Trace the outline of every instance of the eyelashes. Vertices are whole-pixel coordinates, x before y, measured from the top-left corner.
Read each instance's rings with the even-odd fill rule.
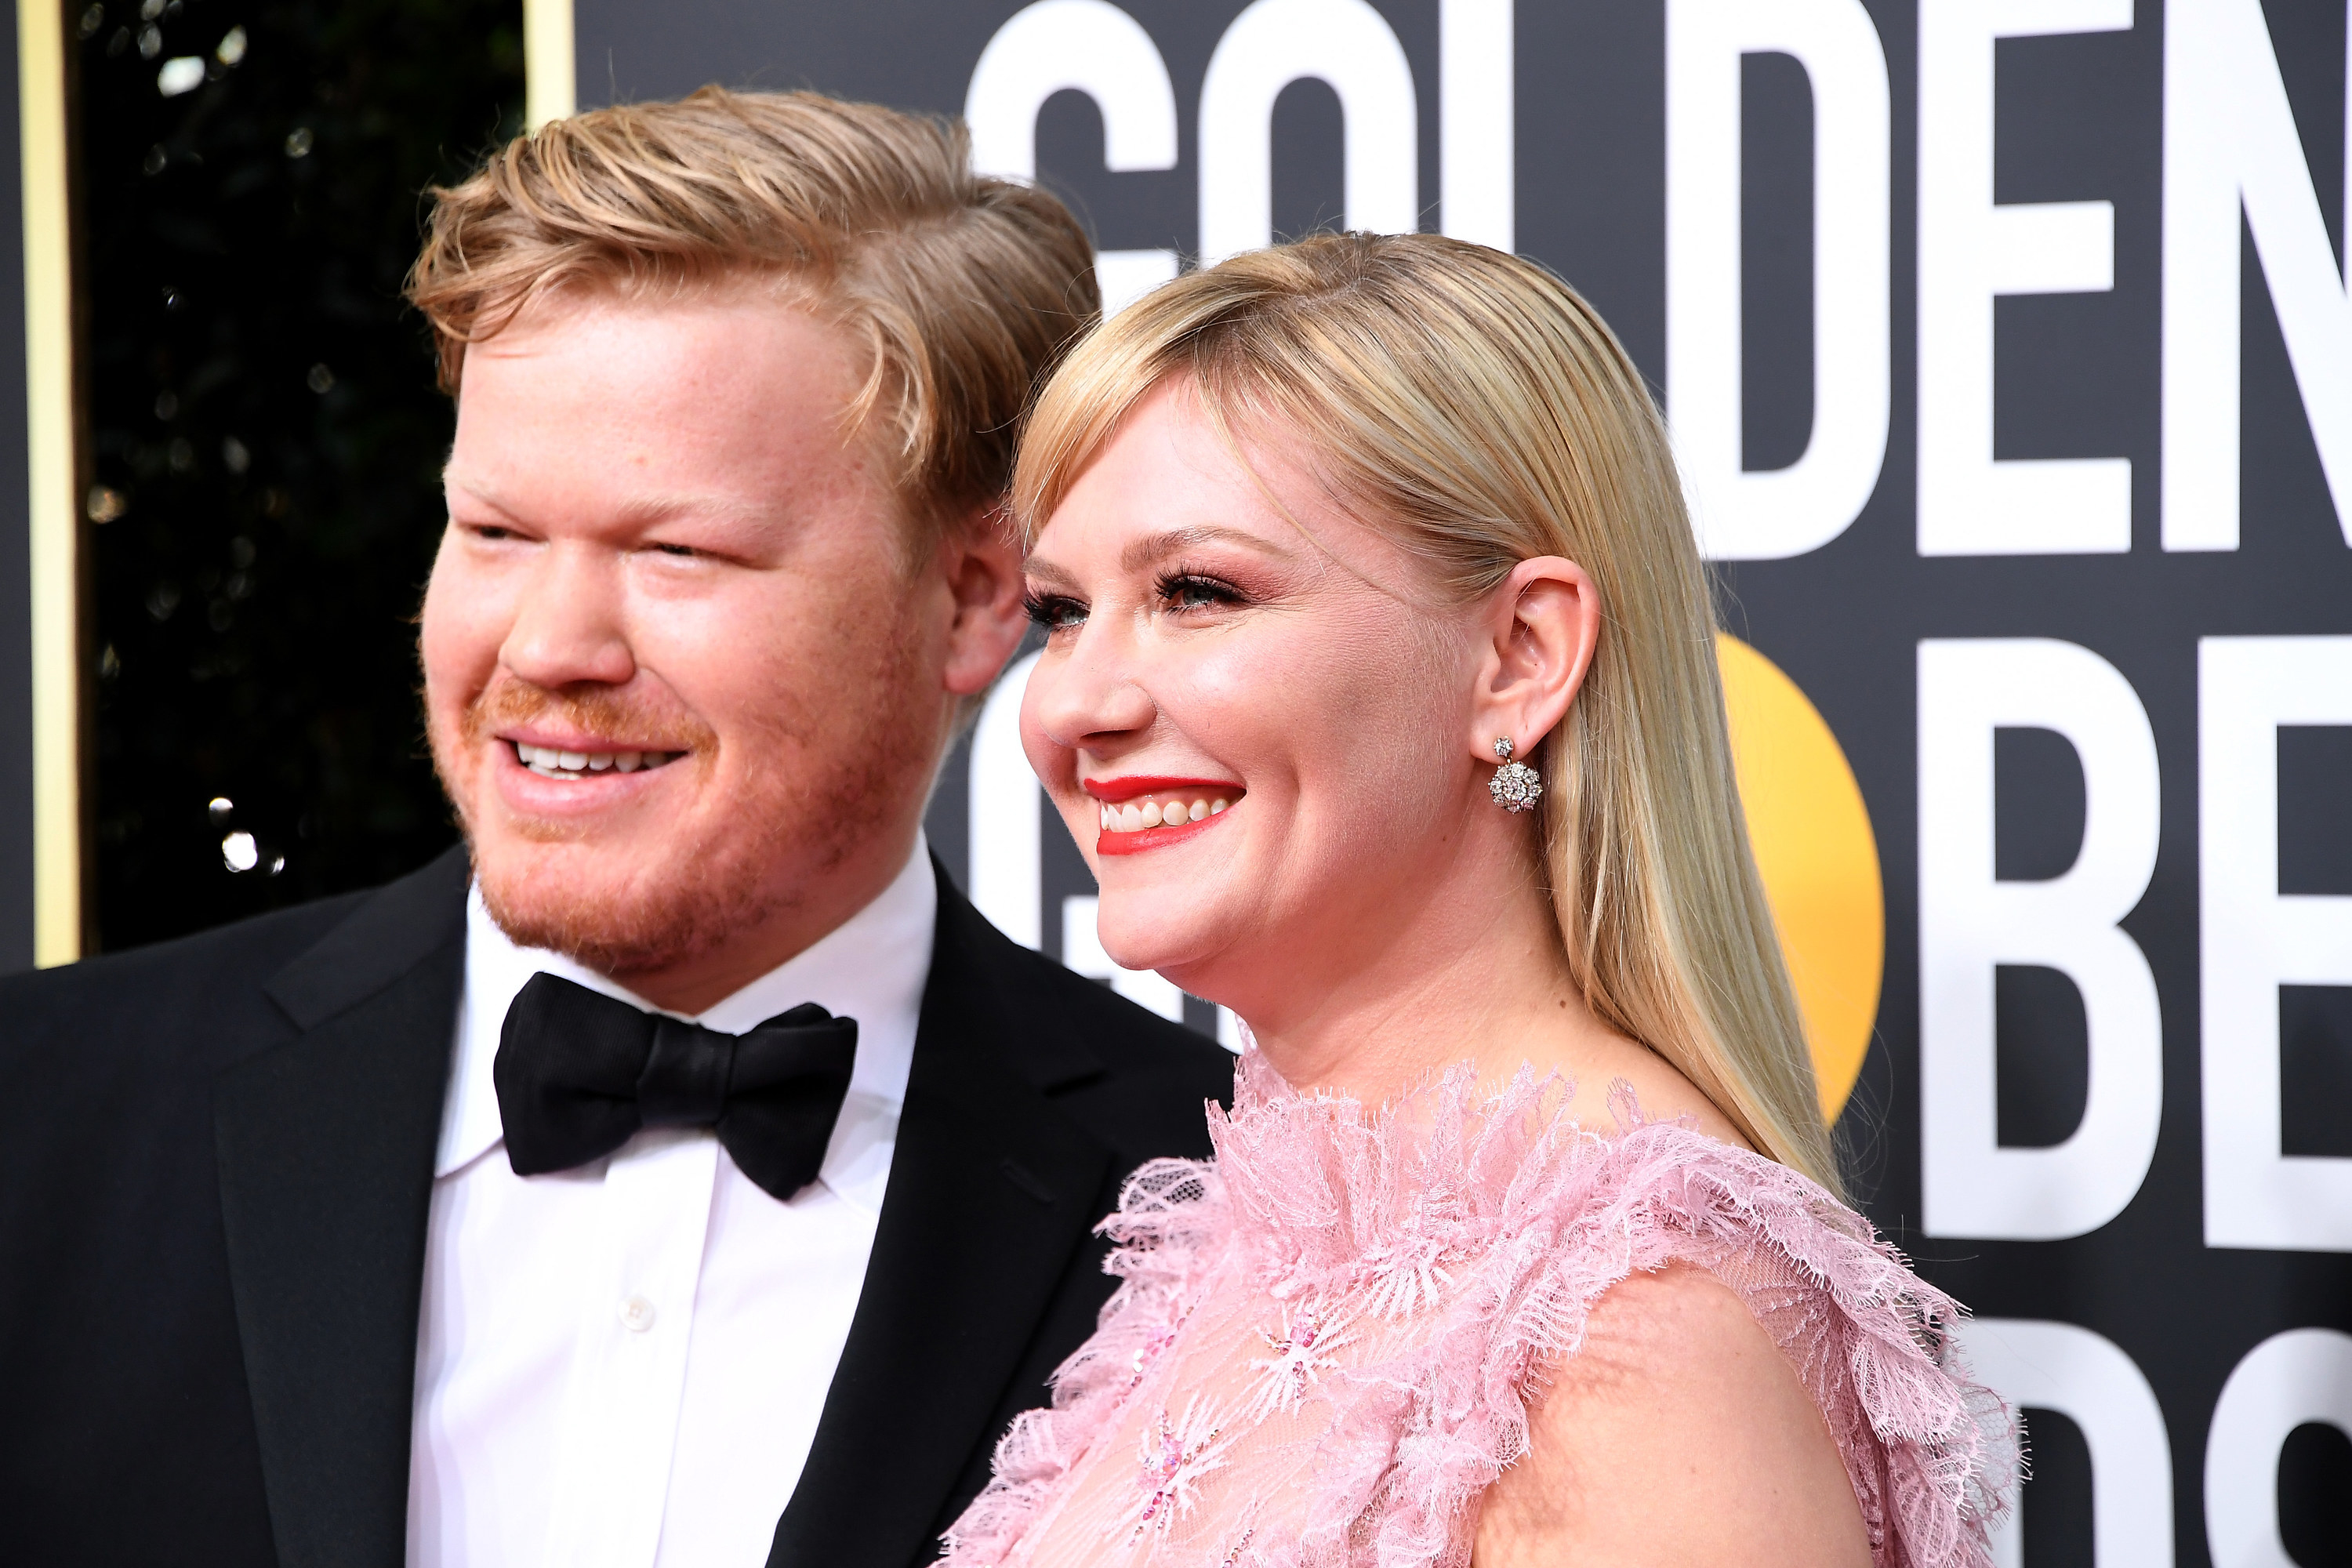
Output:
[[[1155,592],[1162,606],[1181,610],[1238,605],[1245,602],[1245,595],[1234,584],[1211,574],[1180,566],[1160,575],[1155,582]]]
[[[1243,605],[1249,602],[1246,595],[1234,584],[1212,574],[1179,567],[1160,574],[1153,582],[1153,595],[1157,608],[1176,614]],[[1050,632],[1074,629],[1086,624],[1090,606],[1068,595],[1028,590],[1023,595],[1023,607],[1031,623]]]
[[[1066,595],[1031,592],[1024,594],[1024,608],[1032,624],[1049,631],[1073,627],[1084,624],[1087,606]]]

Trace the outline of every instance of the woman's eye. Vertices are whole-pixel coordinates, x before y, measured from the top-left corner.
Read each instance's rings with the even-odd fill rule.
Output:
[[[1024,595],[1024,608],[1032,623],[1049,631],[1070,629],[1083,625],[1087,617],[1087,606],[1076,600],[1061,595],[1043,595],[1032,593]]]
[[[1158,588],[1164,605],[1172,609],[1189,610],[1236,605],[1242,602],[1242,595],[1233,585],[1212,577],[1195,574],[1178,574],[1163,579]]]

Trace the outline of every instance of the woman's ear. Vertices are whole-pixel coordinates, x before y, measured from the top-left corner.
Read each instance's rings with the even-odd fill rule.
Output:
[[[1487,598],[1481,631],[1483,657],[1473,703],[1471,749],[1480,761],[1492,763],[1495,738],[1508,735],[1523,762],[1562,720],[1590,668],[1601,632],[1601,610],[1595,584],[1581,567],[1562,557],[1548,556],[1521,561]]]

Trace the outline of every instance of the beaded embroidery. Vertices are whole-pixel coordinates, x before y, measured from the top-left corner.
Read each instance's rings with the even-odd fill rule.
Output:
[[[1190,1512],[1197,1502],[1197,1487],[1202,1478],[1223,1466],[1223,1454],[1231,1440],[1220,1443],[1222,1428],[1215,1424],[1213,1411],[1196,1396],[1188,1401],[1181,1416],[1173,1421],[1164,1408],[1143,1436],[1140,1456],[1140,1483],[1145,1494],[1134,1514],[1130,1543],[1152,1530],[1164,1536],[1175,1521]]]
[[[1348,1328],[1349,1319],[1320,1310],[1308,1310],[1292,1319],[1286,1311],[1280,1334],[1261,1329],[1258,1333],[1274,1353],[1271,1358],[1254,1358],[1249,1365],[1262,1374],[1252,1404],[1251,1415],[1257,1420],[1276,1410],[1295,1409],[1309,1386],[1338,1363],[1331,1352],[1354,1342],[1356,1337]]]

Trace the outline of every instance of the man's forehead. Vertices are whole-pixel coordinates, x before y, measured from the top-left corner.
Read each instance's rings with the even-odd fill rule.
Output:
[[[460,381],[457,433],[442,476],[450,502],[551,527],[568,518],[606,531],[688,518],[751,525],[872,506],[884,495],[894,512],[908,507],[889,420],[861,416],[859,362],[840,331],[767,292],[740,289],[688,300],[599,296],[553,303],[549,314],[523,317],[468,350],[469,371]]]
[[[838,328],[776,300],[622,302],[549,316],[525,315],[467,349],[457,394],[459,450],[476,435],[560,440],[593,432],[608,458],[617,452],[655,468],[665,452],[715,443],[767,453],[850,451],[888,422],[866,418],[867,360]]]
[[[584,329],[698,324],[727,319],[769,321],[794,334],[827,338],[847,350],[856,338],[835,321],[812,286],[788,274],[736,269],[692,279],[654,279],[641,283],[593,279],[573,280],[540,289],[526,300],[503,322],[466,346],[465,360],[528,357]]]

